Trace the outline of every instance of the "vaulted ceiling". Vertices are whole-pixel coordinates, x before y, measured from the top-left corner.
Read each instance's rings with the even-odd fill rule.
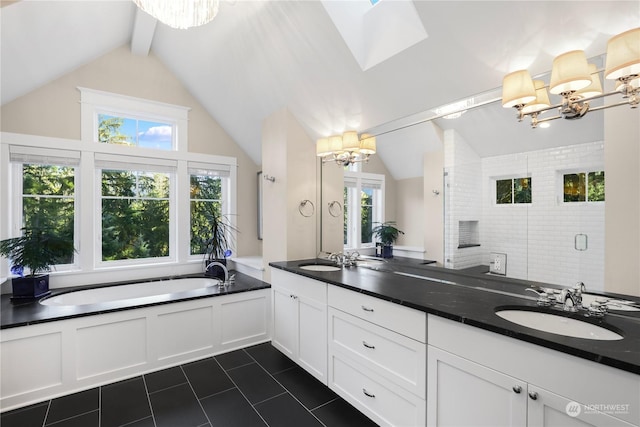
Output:
[[[638,26],[640,19],[640,1],[436,1],[382,0],[372,8],[384,7],[372,25],[361,25],[363,17],[347,13],[355,8],[368,14],[369,0],[334,1],[221,1],[220,12],[213,22],[190,30],[175,30],[140,15],[132,1],[23,1],[3,3],[1,14],[1,101],[3,105],[132,40],[135,54],[146,54],[145,47],[159,58],[258,165],[261,161],[261,121],[280,108],[287,107],[314,138],[352,129],[377,133],[381,157],[396,179],[419,175],[421,153],[438,148],[433,123],[443,129],[455,129],[483,157],[602,139],[602,112],[592,112],[579,121],[555,121],[549,129],[530,129],[527,123],[517,123],[514,111],[503,109],[498,102],[470,111],[456,120],[442,120],[405,127],[433,116],[434,108],[481,93],[486,99],[499,98],[502,77],[508,72],[527,67],[534,76],[548,71],[555,56],[568,50],[585,49],[588,58],[603,55],[607,40],[613,35]],[[365,66],[345,33],[345,23],[354,22],[354,35],[369,48],[408,38],[415,27],[405,18],[392,20],[401,9],[414,11],[414,24],[421,24],[426,36],[389,52],[384,59]],[[341,7],[345,12],[338,22]]]

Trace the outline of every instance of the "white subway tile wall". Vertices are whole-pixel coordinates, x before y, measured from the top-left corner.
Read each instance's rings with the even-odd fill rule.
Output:
[[[557,148],[480,159],[466,143],[454,131],[445,131],[445,167],[449,187],[445,186],[445,233],[447,237],[445,247],[445,266],[458,269],[479,265],[488,265],[491,252],[507,253],[509,262],[506,276],[567,286],[582,280],[590,290],[604,290],[604,202],[578,203],[564,203],[562,196],[562,174],[568,172],[604,170],[604,143],[600,141]],[[532,204],[496,205],[495,200],[495,179],[532,177]],[[458,249],[458,221],[473,221],[479,220],[480,247]],[[575,250],[574,241],[576,234],[586,234],[589,243],[586,251]]]

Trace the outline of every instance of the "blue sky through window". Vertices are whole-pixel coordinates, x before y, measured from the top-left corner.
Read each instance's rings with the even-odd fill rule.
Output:
[[[119,130],[123,134],[127,136],[127,140],[140,147],[157,149],[162,150],[172,150],[172,132],[173,128],[171,124],[122,117],[123,123]],[[100,120],[116,117],[104,114],[100,114]]]

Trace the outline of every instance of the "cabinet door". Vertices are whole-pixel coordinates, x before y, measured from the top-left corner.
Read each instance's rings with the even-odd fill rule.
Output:
[[[599,411],[609,408],[612,412],[625,410],[625,405],[615,405],[600,407],[592,404],[588,407],[579,403],[575,402],[546,390],[529,384],[528,427],[590,427],[594,426],[601,427],[630,427],[632,425],[616,418],[613,416]]]
[[[527,383],[431,346],[428,346],[427,405],[428,426],[438,427],[449,426],[526,426],[527,418]]]
[[[290,358],[295,361],[297,357],[297,343],[298,325],[297,302],[294,297],[293,293],[286,288],[278,287],[272,287],[272,301],[273,329],[272,344],[278,349]]]
[[[326,385],[327,381],[326,375],[327,371],[327,311],[326,304],[322,303],[310,298],[300,296],[296,298],[298,305],[298,362],[301,366],[315,377]]]

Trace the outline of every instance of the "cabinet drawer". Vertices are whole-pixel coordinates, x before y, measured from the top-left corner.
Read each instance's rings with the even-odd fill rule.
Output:
[[[416,341],[330,307],[329,312],[329,340],[330,352],[342,352],[380,375],[422,398],[426,397],[426,344]]]
[[[426,401],[381,378],[373,372],[344,357],[333,354],[331,358],[330,367],[330,385],[334,391],[380,425],[409,426],[424,426],[426,415]]]
[[[285,288],[297,296],[300,296],[312,299],[322,303],[326,304],[327,300],[327,287],[326,283],[288,272],[275,268],[271,268],[271,283],[272,287]]]
[[[340,310],[421,342],[426,344],[426,313],[356,292],[347,290],[336,286],[329,286],[328,293],[329,305]]]

